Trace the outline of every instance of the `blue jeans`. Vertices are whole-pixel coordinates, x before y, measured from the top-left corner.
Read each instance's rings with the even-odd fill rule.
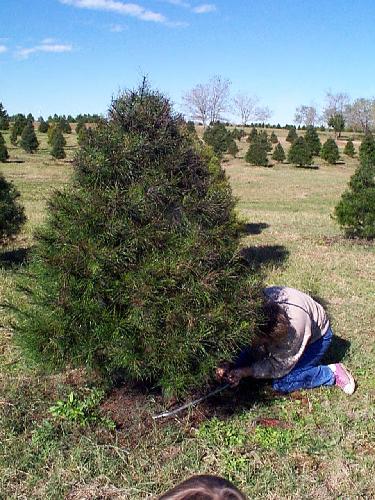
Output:
[[[287,393],[302,389],[309,389],[321,386],[330,386],[335,384],[335,376],[331,369],[327,366],[318,364],[330,345],[333,335],[331,328],[329,328],[325,335],[313,343],[308,345],[305,351],[300,359],[291,371],[286,375],[272,381],[272,388],[280,392]]]

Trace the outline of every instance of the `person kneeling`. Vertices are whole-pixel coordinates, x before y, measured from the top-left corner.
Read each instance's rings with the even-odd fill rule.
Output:
[[[298,290],[282,286],[273,286],[264,289],[265,300],[264,309],[265,321],[257,340],[250,346],[241,352],[233,367],[228,363],[222,364],[216,371],[216,375],[219,380],[226,380],[233,386],[237,386],[242,378],[251,377],[258,379],[271,379],[273,389],[282,393],[288,393],[301,389],[309,389],[322,386],[331,386],[335,385],[351,396],[355,390],[355,382],[349,371],[340,363],[325,365],[319,363],[332,341],[333,333],[326,313],[323,307],[310,296]]]

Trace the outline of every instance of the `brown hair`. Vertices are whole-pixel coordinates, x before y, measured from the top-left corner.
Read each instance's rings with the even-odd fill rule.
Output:
[[[262,310],[264,318],[264,323],[260,327],[260,337],[265,338],[276,340],[281,339],[286,336],[290,323],[287,315],[280,305],[272,301],[266,301],[263,305]]]
[[[167,492],[158,499],[161,500],[247,500],[245,496],[231,483],[225,479],[217,476],[205,475],[198,475],[186,480]]]

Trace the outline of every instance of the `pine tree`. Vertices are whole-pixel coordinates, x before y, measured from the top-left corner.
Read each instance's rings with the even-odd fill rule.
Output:
[[[283,148],[279,142],[276,146],[272,156],[272,159],[278,162],[282,163],[286,158],[286,156]]]
[[[50,201],[46,223],[38,232],[35,250],[27,275],[22,277],[22,285],[29,289],[29,307],[25,305],[16,325],[15,339],[33,359],[51,367],[68,365],[94,367],[109,375],[115,370],[121,370],[125,379],[149,381],[162,388],[166,395],[180,394],[211,379],[219,360],[231,359],[249,339],[259,323],[258,309],[261,299],[260,280],[236,258],[241,232],[229,183],[212,149],[187,135],[180,117],[173,114],[169,101],[144,83],[137,91],[126,92],[112,103],[107,123],[103,121],[89,135],[89,139],[78,152],[75,161],[75,176],[71,185],[55,193]]]
[[[234,157],[236,157],[236,156],[239,151],[238,147],[234,140],[232,140],[229,144],[227,151],[228,153]]]
[[[11,144],[15,146],[17,145],[18,136],[16,126],[15,128],[14,124],[11,130],[10,139]]]
[[[270,137],[270,140],[272,144],[276,144],[278,143],[278,139],[277,136],[273,130]]]
[[[345,146],[344,150],[344,154],[345,154],[350,157],[354,157],[355,153],[355,150],[353,142],[350,140],[348,140]]]
[[[38,131],[41,133],[48,133],[49,127],[49,125],[42,117],[39,122],[39,123]]]
[[[203,135],[204,141],[213,148],[214,152],[220,157],[227,151],[230,144],[233,140],[230,133],[226,128],[224,124],[219,122],[217,122],[207,127]]]
[[[20,231],[26,219],[23,207],[17,201],[20,196],[19,193],[12,183],[7,181],[1,173],[0,175],[0,243],[4,243],[10,238],[18,234]]]
[[[272,150],[272,144],[269,137],[268,138],[267,132],[263,130],[258,133],[256,141],[261,143],[263,145],[267,152],[273,151]]]
[[[51,154],[54,158],[59,159],[63,159],[67,156],[66,155],[64,148],[66,141],[61,131],[58,127],[57,130],[53,137],[53,139],[51,143],[52,148],[51,149]]]
[[[310,149],[313,155],[319,155],[321,148],[321,142],[319,138],[318,134],[314,126],[308,126],[305,133],[304,137],[306,142]]]
[[[23,131],[22,130],[20,145],[27,153],[33,153],[38,149],[39,145],[39,143],[36,136],[32,122],[28,122]]]
[[[321,158],[325,160],[329,163],[331,164],[335,164],[339,159],[339,151],[336,143],[333,138],[328,138],[321,148]]]
[[[90,128],[89,130],[86,126],[82,127],[81,127],[77,135],[77,142],[79,146],[83,146],[83,145],[87,139],[90,132],[89,133]]]
[[[255,140],[256,140],[258,133],[256,128],[254,127],[253,126],[250,132],[248,137],[247,142],[251,143],[252,142]]]
[[[343,194],[341,199],[335,209],[335,218],[344,230],[346,235],[350,237],[359,237],[371,239],[375,239],[375,165],[374,158],[368,157],[363,160],[350,180],[348,188]]]
[[[337,137],[341,137],[341,132],[344,130],[345,126],[345,121],[344,116],[340,113],[336,113],[330,117],[328,122],[328,126],[333,128],[335,131]]]
[[[17,114],[14,119],[14,122],[13,127],[15,130],[15,135],[16,133],[19,137],[22,133],[27,124],[28,123],[26,118],[25,115],[21,114]]]
[[[303,137],[298,137],[292,144],[289,150],[288,155],[288,161],[291,163],[299,165],[297,166],[302,166],[311,164],[312,158],[312,154],[310,149]]]
[[[245,156],[245,161],[251,164],[259,166],[267,166],[268,164],[267,149],[265,144],[261,141],[256,140],[251,142],[247,152]]]
[[[0,101],[0,130],[8,130],[9,128],[9,117],[7,112],[4,107],[2,103]]]
[[[359,155],[360,161],[361,163],[371,161],[375,163],[375,141],[373,136],[371,133],[367,133],[364,138],[360,145],[359,150]]]
[[[299,138],[297,134],[296,129],[295,127],[291,127],[289,130],[288,135],[287,133],[286,141],[292,143]]]
[[[60,123],[53,123],[53,125],[49,127],[47,135],[48,135],[47,143],[52,146],[53,144],[55,135],[62,133],[62,129],[61,128]],[[66,145],[66,141],[64,137],[64,146]]]
[[[6,161],[9,157],[8,151],[7,149],[3,135],[2,135],[0,131],[0,162],[6,162]]]

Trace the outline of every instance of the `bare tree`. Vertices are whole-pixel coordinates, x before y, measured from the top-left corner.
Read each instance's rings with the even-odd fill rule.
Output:
[[[205,127],[208,122],[214,122],[222,119],[222,113],[228,110],[230,81],[217,75],[212,77],[208,83],[197,85],[185,94],[182,97],[185,107],[188,113],[193,119],[202,122]]]
[[[234,112],[240,117],[242,126],[246,126],[251,119],[255,119],[256,115],[256,110],[257,110],[256,106],[259,100],[258,97],[243,93],[238,93],[233,99]]]
[[[186,109],[193,120],[201,121],[205,127],[210,116],[211,99],[210,98],[210,88],[208,84],[198,84],[184,95],[182,98]]]
[[[350,100],[348,94],[341,92],[334,94],[331,92],[327,92],[325,99],[325,104],[323,108],[323,112],[322,119],[328,124],[332,116],[340,114],[345,117],[346,110],[350,103]]]
[[[306,105],[302,105],[296,108],[294,122],[298,125],[315,126],[318,120],[318,113],[316,107],[312,105],[308,106]]]
[[[348,125],[352,128],[362,130],[363,132],[367,132],[374,128],[375,122],[375,99],[357,98],[352,104],[347,106],[345,112]]]
[[[262,107],[257,107],[255,110],[255,119],[260,122],[264,123],[268,122],[272,115],[272,111],[266,106]]]
[[[218,75],[216,75],[211,78],[209,82],[210,96],[210,108],[209,112],[210,116],[210,122],[214,122],[219,121],[222,117],[222,113],[228,109],[229,101],[229,94],[231,82],[227,79],[225,79]]]

